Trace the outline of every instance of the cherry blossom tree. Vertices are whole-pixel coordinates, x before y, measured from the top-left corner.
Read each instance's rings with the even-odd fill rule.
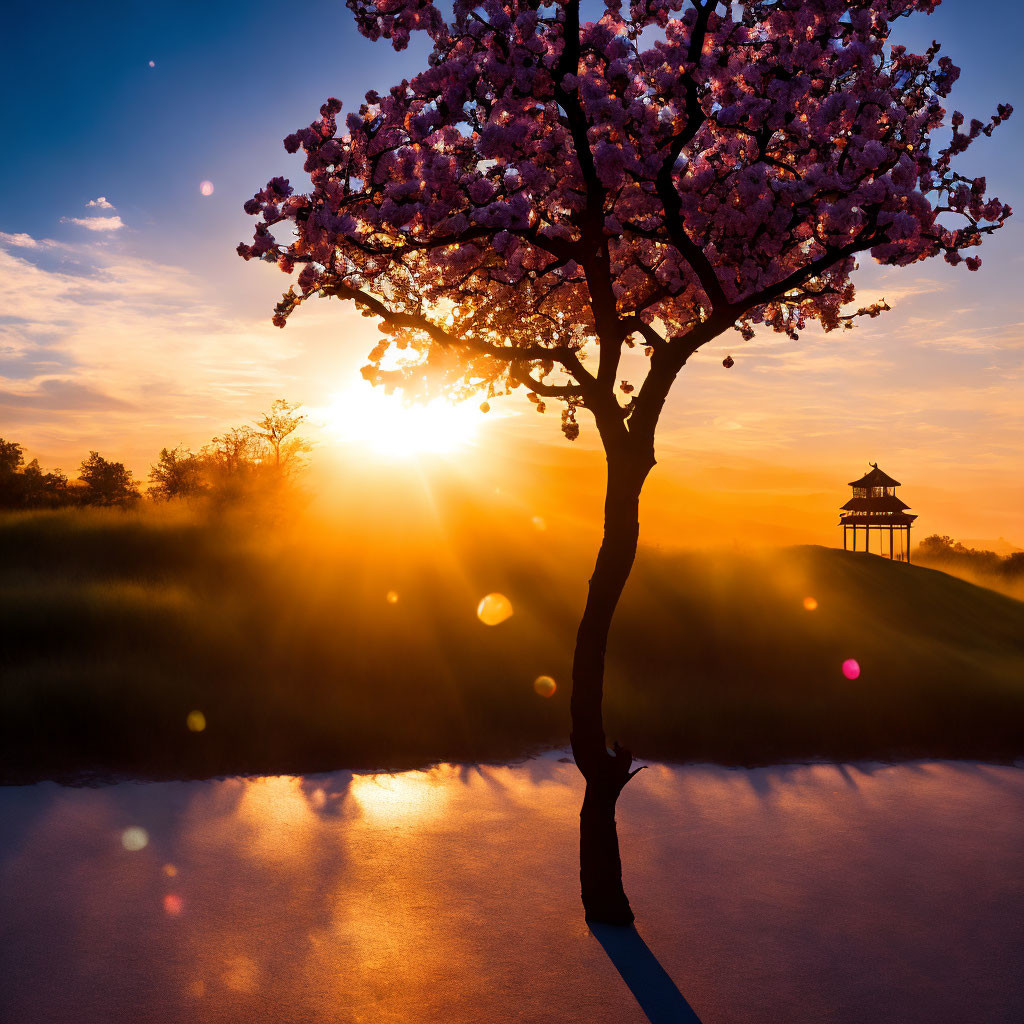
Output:
[[[363,34],[405,49],[413,32],[426,33],[433,46],[426,69],[382,95],[372,92],[339,128],[340,101],[328,99],[316,120],[283,140],[288,153],[303,151],[311,189],[298,195],[285,178],[275,177],[244,206],[259,219],[252,243],[238,246],[243,258],[274,262],[298,279],[275,308],[279,327],[305,300],[333,297],[354,303],[383,333],[362,373],[371,381],[417,394],[429,388],[490,399],[523,388],[539,410],[557,401],[566,438],[576,438],[581,409],[592,417],[608,458],[604,532],[576,642],[571,703],[573,754],[587,784],[581,814],[581,886],[587,919],[622,924],[634,919],[623,889],[614,813],[618,794],[636,772],[628,749],[607,746],[602,717],[604,657],[610,622],[635,558],[640,490],[655,463],[655,430],[668,393],[691,354],[732,330],[748,340],[759,327],[795,337],[812,320],[827,332],[888,309],[883,302],[852,310],[858,254],[898,267],[936,256],[977,271],[976,247],[1010,215],[1010,208],[987,194],[985,179],[959,173],[954,159],[1011,114],[1006,105],[985,123],[943,108],[960,71],[935,43],[917,55],[890,38],[898,18],[932,11],[939,0],[759,0],[733,5],[704,0],[607,0],[596,22],[581,22],[579,0],[456,0],[449,16],[430,0],[346,0]]]

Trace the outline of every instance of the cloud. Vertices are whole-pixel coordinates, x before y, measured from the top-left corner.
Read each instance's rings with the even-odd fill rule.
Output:
[[[12,233],[0,232],[0,243],[19,248],[37,248],[41,243],[28,234],[22,233]]]
[[[111,210],[115,209],[115,206],[104,196],[100,196],[93,200],[88,201],[86,205],[88,207],[96,207]]]
[[[233,423],[246,422],[275,397],[305,398],[294,386],[294,362],[302,349],[300,338],[315,338],[314,328],[285,333],[271,326],[265,315],[271,303],[251,304],[238,314],[225,307],[218,288],[197,273],[135,256],[118,242],[85,241],[51,248],[37,239],[0,235],[0,277],[5,281],[5,300],[0,318],[0,415],[4,435],[20,441],[46,465],[74,462],[90,449],[102,450],[142,470],[162,446],[182,440],[199,445]]]
[[[124,223],[119,215],[105,217],[72,218],[66,217],[61,218],[61,223],[68,223],[83,227],[91,231],[100,232],[116,231],[123,227]]]
[[[67,249],[71,247],[66,243],[47,238],[39,239],[25,233],[9,233],[0,231],[0,245],[17,248],[34,249]]]
[[[21,390],[13,390],[0,387],[0,411],[8,414],[15,411],[30,410],[37,412],[54,411],[76,411],[106,409],[134,409],[131,403],[110,395],[95,387],[64,378],[45,378],[35,382],[31,387]]]

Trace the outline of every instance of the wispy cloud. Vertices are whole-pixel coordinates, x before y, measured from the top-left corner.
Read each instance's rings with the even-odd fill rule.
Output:
[[[61,222],[79,226],[95,232],[105,232],[116,231],[125,226],[119,215],[103,217],[90,217],[84,218],[62,217]]]
[[[111,210],[115,209],[115,206],[104,196],[100,196],[95,199],[91,200],[86,203],[86,207],[96,207]]]
[[[300,352],[302,332],[281,333],[264,319],[264,308],[254,309],[251,316],[231,313],[204,279],[182,268],[141,258],[116,245],[84,242],[55,249],[18,235],[0,235],[0,276],[5,282],[5,301],[0,319],[0,410],[5,434],[22,442],[45,462],[67,463],[91,448],[108,451],[142,468],[162,445],[180,440],[199,444],[231,423],[250,419],[269,398],[295,393],[288,383],[294,374],[285,368]]]
[[[131,403],[114,397],[97,388],[68,379],[58,378],[44,378],[34,382],[27,388],[16,390],[0,387],[0,411],[7,415],[29,413],[44,417],[54,411],[72,411],[126,409],[134,408]]]
[[[26,233],[12,233],[0,232],[0,244],[17,248],[38,248],[42,243]]]

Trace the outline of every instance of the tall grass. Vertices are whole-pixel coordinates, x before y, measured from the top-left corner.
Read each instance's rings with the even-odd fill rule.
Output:
[[[507,524],[438,521],[414,530],[400,520],[325,524],[308,517],[284,520],[173,508],[130,512],[62,511],[12,515],[0,520],[0,743],[3,778],[69,777],[84,772],[171,776],[409,766],[436,760],[501,760],[567,741],[570,652],[592,555],[564,538],[537,543]],[[761,553],[642,553],[612,633],[607,694],[609,732],[645,756],[744,763],[815,757],[856,758],[932,755],[1007,758],[1024,753],[1024,604],[931,570],[823,548],[793,548]],[[479,598],[494,590],[510,597],[516,614],[498,627],[485,627],[474,615]],[[553,675],[560,687],[550,700],[536,695],[531,682],[540,674]],[[192,709],[205,713],[206,731],[189,733],[185,718]],[[839,671],[844,658],[857,658],[863,674],[852,682]],[[817,610],[804,610],[805,596],[816,597]]]

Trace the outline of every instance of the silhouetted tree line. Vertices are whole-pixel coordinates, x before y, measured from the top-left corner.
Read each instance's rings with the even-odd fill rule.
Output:
[[[916,553],[918,557],[934,563],[941,563],[953,568],[968,569],[976,572],[999,575],[1009,578],[1024,577],[1024,551],[1015,552],[1005,556],[986,550],[980,550],[968,547],[950,537],[935,534],[925,538],[920,544]]]
[[[234,426],[197,451],[182,444],[161,450],[156,463],[150,468],[147,497],[156,500],[188,499],[207,496],[222,499],[240,498],[256,489],[283,483],[302,467],[311,444],[297,432],[306,418],[297,405],[279,398],[253,425]],[[0,438],[0,509],[53,508],[71,506],[131,506],[143,498],[137,481],[123,463],[109,460],[94,450],[81,462],[77,479],[72,481],[59,469],[44,473],[36,458],[25,465],[23,448],[19,443]]]

